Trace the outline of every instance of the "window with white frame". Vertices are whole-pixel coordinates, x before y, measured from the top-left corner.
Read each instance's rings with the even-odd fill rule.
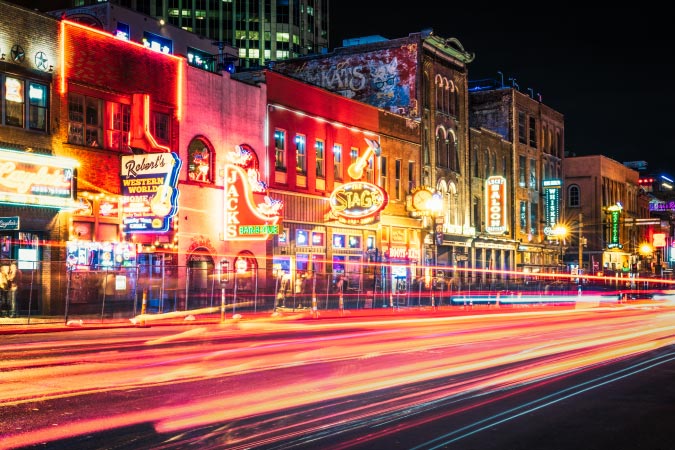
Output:
[[[537,188],[537,160],[535,159],[530,159],[529,169],[530,175],[529,183],[529,187],[536,190]]]
[[[343,176],[342,157],[342,145],[337,143],[333,145],[333,162],[334,180],[342,180]]]
[[[29,129],[33,130],[47,132],[48,112],[48,86],[44,84],[29,81],[28,84],[29,114],[29,119],[28,123]]]
[[[350,152],[350,164],[353,164],[357,159],[359,155],[359,149],[356,147],[351,147]]]
[[[578,185],[571,185],[568,190],[568,203],[569,207],[580,207],[580,189]]]
[[[130,126],[131,109],[130,105],[113,102],[107,102],[106,107],[108,120],[106,120],[106,147],[114,150],[123,151],[128,150]]]
[[[398,200],[402,199],[401,198],[401,178],[402,166],[402,162],[399,158],[395,162],[395,198]]]
[[[275,169],[279,171],[286,172],[286,131],[281,129],[275,129],[274,135],[275,155]]]
[[[74,93],[69,93],[68,100],[69,119],[68,126],[68,142],[72,144],[84,145],[91,147],[100,147],[103,145],[102,141],[103,131],[102,127],[103,111],[103,100]]]
[[[153,111],[151,115],[151,124],[150,124],[153,136],[158,143],[164,145],[168,145],[170,142],[170,118],[169,114],[164,113],[156,111]]]
[[[4,124],[12,126],[21,127],[25,126],[25,81],[14,77],[6,76],[4,82]]]
[[[375,160],[373,155],[368,159],[366,169],[366,181],[370,183],[374,183],[374,164]]]
[[[387,157],[385,156],[381,156],[380,159],[380,187],[381,187],[386,191],[388,191],[388,184],[387,169],[388,171],[387,162]]]
[[[295,138],[296,154],[296,170],[297,174],[302,175],[306,175],[307,171],[306,144],[306,136],[301,134],[296,134]]]
[[[325,178],[325,141],[317,139],[315,143],[316,172],[316,176],[319,178]]]

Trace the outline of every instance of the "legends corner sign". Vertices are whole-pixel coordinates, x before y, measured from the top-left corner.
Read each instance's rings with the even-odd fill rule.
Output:
[[[12,216],[10,217],[0,217],[0,231],[15,230],[20,230],[20,216]]]

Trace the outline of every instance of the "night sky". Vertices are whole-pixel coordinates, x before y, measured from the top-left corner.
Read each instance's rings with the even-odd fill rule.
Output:
[[[522,93],[540,95],[543,102],[565,116],[565,150],[578,156],[601,154],[618,161],[647,161],[649,173],[675,175],[675,71],[672,26],[663,8],[651,8],[643,1],[631,9],[614,6],[609,10],[588,6],[575,8],[568,3],[548,3],[546,8],[569,8],[556,11],[542,11],[544,3],[537,7],[512,2],[495,7],[487,3],[463,2],[415,1],[408,4],[416,10],[397,8],[393,3],[380,0],[333,0],[331,18],[331,48],[342,46],[342,39],[381,34],[384,38],[399,38],[431,27],[438,36],[458,38],[466,50],[476,55],[469,67],[469,79],[498,78],[502,71],[506,85],[512,77]]]

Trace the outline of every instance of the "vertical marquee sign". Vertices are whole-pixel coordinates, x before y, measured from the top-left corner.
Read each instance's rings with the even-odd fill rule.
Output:
[[[126,155],[121,158],[122,205],[123,211],[123,228],[125,233],[150,233],[165,232],[169,230],[171,218],[176,214],[178,203],[178,191],[176,187],[181,161],[175,153],[151,153],[139,155]]]
[[[607,208],[607,210],[610,216],[610,233],[608,245],[608,248],[616,248],[620,249],[623,247],[620,241],[620,217],[622,209],[622,205],[618,203]]]
[[[224,168],[225,175],[224,182],[224,240],[265,240],[272,234],[280,234],[280,222],[283,203],[279,200],[273,200],[267,194],[267,185],[259,179],[258,160],[254,150],[249,145],[235,146],[235,150],[226,155],[227,163]]]
[[[486,181],[486,233],[496,235],[502,234],[507,231],[506,202],[506,178],[499,176],[491,176]]]
[[[544,180],[543,183],[545,198],[545,223],[544,232],[547,236],[554,235],[553,230],[560,220],[560,195],[562,184],[561,180],[557,179],[550,180]]]

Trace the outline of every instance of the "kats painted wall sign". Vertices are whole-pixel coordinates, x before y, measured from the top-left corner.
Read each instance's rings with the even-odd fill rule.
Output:
[[[381,188],[375,184],[364,182],[352,182],[342,185],[333,191],[330,198],[330,205],[332,213],[337,217],[340,222],[348,224],[365,224],[374,222],[377,217],[377,214],[385,208],[388,202],[388,197],[386,192]]]
[[[179,191],[176,186],[181,165],[181,161],[176,153],[151,153],[138,155],[126,155],[121,157],[121,167],[123,226],[125,233],[152,233],[165,232],[169,230],[171,218],[177,213]]]
[[[224,240],[266,240],[270,235],[278,234],[282,231],[280,221],[283,202],[270,198],[267,194],[267,185],[260,180],[258,160],[255,151],[249,146],[244,144],[235,147],[234,151],[226,155],[227,163],[224,168],[225,173],[224,186]]]

